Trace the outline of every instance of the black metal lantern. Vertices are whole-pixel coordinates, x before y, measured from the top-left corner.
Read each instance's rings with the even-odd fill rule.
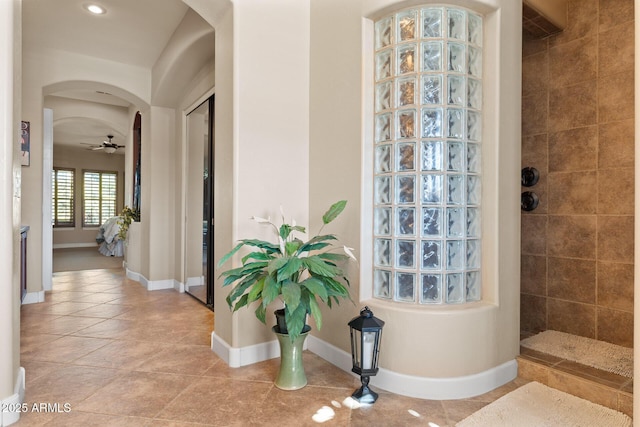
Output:
[[[369,377],[377,374],[378,370],[378,359],[380,342],[382,329],[385,322],[373,316],[372,312],[367,306],[360,311],[360,316],[353,318],[348,324],[350,328],[352,361],[352,371],[361,377],[362,387],[357,390],[353,393],[352,397],[362,403],[373,403],[377,400],[378,394],[374,392],[368,387],[369,381]]]

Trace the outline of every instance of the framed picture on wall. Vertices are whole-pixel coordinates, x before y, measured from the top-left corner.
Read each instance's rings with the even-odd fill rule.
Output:
[[[22,121],[21,124],[21,166],[30,166],[30,122]]]

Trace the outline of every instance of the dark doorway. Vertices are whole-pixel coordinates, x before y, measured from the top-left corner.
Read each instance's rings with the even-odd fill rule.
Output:
[[[187,115],[187,147],[186,224],[186,241],[185,262],[186,270],[185,291],[213,310],[213,247],[214,225],[213,203],[214,155],[214,96],[212,96]]]

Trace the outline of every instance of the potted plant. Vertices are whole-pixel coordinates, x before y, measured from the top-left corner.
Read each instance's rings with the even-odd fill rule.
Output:
[[[299,349],[310,328],[306,324],[307,315],[312,316],[318,329],[322,328],[322,314],[320,308],[320,302],[331,308],[333,304],[339,304],[341,299],[350,299],[348,278],[339,265],[350,258],[355,260],[352,250],[345,246],[337,247],[334,242],[338,240],[334,234],[320,234],[325,226],[334,220],[344,209],[347,202],[343,200],[332,205],[322,218],[323,224],[317,235],[306,241],[296,237],[296,233],[306,233],[306,227],[285,223],[284,214],[279,228],[268,219],[252,217],[256,222],[273,227],[278,241],[274,243],[258,239],[243,239],[218,262],[219,268],[243,247],[249,247],[252,251],[241,258],[242,266],[225,271],[221,275],[224,279],[223,286],[234,285],[226,300],[229,306],[234,311],[256,302],[255,316],[266,325],[266,310],[269,305],[279,299],[283,305],[286,333],[277,326],[273,328],[281,345],[281,368],[276,385],[282,388],[301,388],[296,385],[288,386],[279,381],[283,370],[300,370],[300,367],[282,367],[290,361],[283,346],[288,346],[287,341],[293,344],[299,343]],[[298,354],[294,357],[301,359],[300,350],[292,349]],[[341,249],[345,253],[335,253],[336,249]]]
[[[132,209],[127,206],[125,206],[120,214],[117,222],[120,228],[118,235],[121,240],[126,240],[127,235],[130,224],[134,221],[140,221],[140,215],[139,211]]]

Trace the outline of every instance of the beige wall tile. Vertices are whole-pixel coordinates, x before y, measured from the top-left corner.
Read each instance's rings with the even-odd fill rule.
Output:
[[[634,215],[634,168],[618,168],[616,169],[603,169],[598,172],[598,206],[597,213],[603,214]]]
[[[597,77],[598,60],[597,40],[594,34],[562,44],[554,46],[549,50],[549,79],[548,84],[552,90],[563,87],[572,86],[581,82],[593,80]]]
[[[548,257],[548,296],[556,298],[585,303],[595,304],[596,300],[596,274],[595,261],[565,258]]]
[[[634,217],[630,216],[598,216],[598,261],[614,261],[628,263],[633,263],[634,245],[633,237],[634,227]]]
[[[522,215],[521,224],[521,233],[522,237],[521,242],[523,254],[536,255],[546,255],[547,250],[546,249],[547,243],[546,239],[547,217],[546,215]]]
[[[544,256],[522,255],[521,258],[521,292],[534,295],[543,296],[547,296],[547,258]]]
[[[522,158],[521,167],[536,167],[541,173],[541,177],[547,172],[549,160],[548,157],[548,137],[546,133],[543,134],[527,136],[522,138],[522,149],[521,160]]]
[[[547,305],[548,329],[569,333],[590,338],[595,338],[595,305],[584,304],[562,300],[552,298],[548,298]]]
[[[525,34],[523,32],[523,58],[527,58],[528,56],[538,54],[536,53],[544,52],[548,50],[549,38],[542,39],[530,37],[525,37]]]
[[[595,259],[596,251],[596,215],[550,215],[548,224],[547,235],[548,254],[553,256],[588,259]]]
[[[551,38],[550,45],[554,45],[564,43],[590,35],[596,34],[598,27],[598,0],[569,0],[567,3],[568,18],[567,26],[561,33]]]
[[[628,264],[612,262],[597,262],[597,302],[599,306],[625,311],[632,313],[634,305],[634,268],[633,264]]]
[[[547,299],[546,297],[542,297],[524,294],[521,294],[521,330],[533,333],[541,332],[547,329],[547,311],[546,307]]]
[[[600,306],[597,310],[597,332],[596,339],[608,342],[618,345],[631,348],[633,347],[633,313],[605,308]]]
[[[518,369],[518,376],[521,378],[532,381],[536,381],[542,384],[548,384],[549,368],[540,364],[531,361],[521,357],[517,357]]]
[[[549,371],[549,386],[568,393],[612,409],[617,408],[617,391],[604,386],[598,385],[567,373],[555,371]]]
[[[549,214],[556,214],[567,215],[574,214],[595,214],[597,210],[597,200],[596,196],[597,182],[597,175],[595,171],[587,172],[549,173]]]
[[[539,91],[523,98],[522,103],[522,135],[526,136],[539,134],[547,132],[548,100],[548,92],[546,91]]]
[[[599,123],[604,123],[633,118],[634,112],[634,74],[632,70],[598,78],[598,117]]]
[[[583,82],[575,85],[560,88],[550,91],[549,98],[549,130],[553,132],[565,130],[597,124],[597,82],[594,80]]]
[[[596,169],[597,164],[598,134],[598,127],[594,125],[552,133],[549,136],[549,172],[577,171],[582,170],[591,170]]]
[[[523,59],[522,78],[522,84],[523,96],[529,96],[540,91],[547,91],[549,84],[549,52],[545,50],[534,55],[528,56]]]
[[[633,418],[633,393],[618,392],[618,406],[617,410]]]
[[[598,76],[602,77],[634,69],[634,24],[632,20],[602,32],[598,35]]]
[[[522,167],[534,166],[542,173],[538,185],[521,191],[534,191],[540,197],[540,205],[534,212],[522,214],[521,301],[521,330],[528,331],[554,329],[618,343],[627,343],[632,339],[631,328],[621,327],[625,322],[633,324],[633,241],[635,133],[634,114],[634,0],[568,0],[568,26],[563,32],[543,40],[523,40],[523,78]]]
[[[620,24],[632,21],[634,18],[634,0],[599,0],[599,31],[605,31]]]
[[[635,125],[633,119],[611,122],[604,124],[600,124],[598,128],[598,167],[603,168],[633,167],[635,155],[634,138]]]

